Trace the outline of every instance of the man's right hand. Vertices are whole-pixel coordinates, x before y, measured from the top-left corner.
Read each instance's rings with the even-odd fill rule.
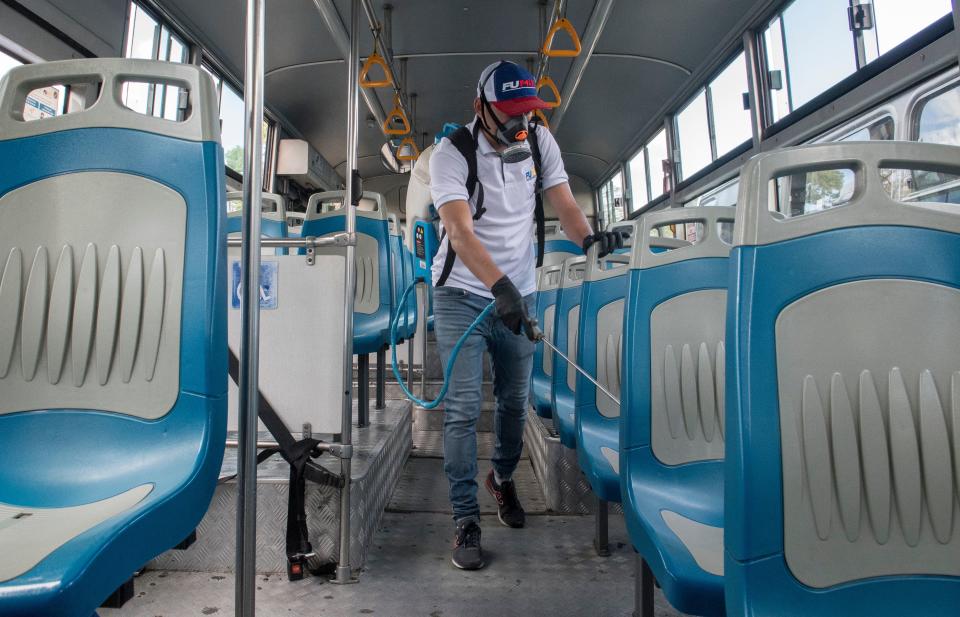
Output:
[[[522,329],[529,332],[531,327],[524,299],[512,281],[506,276],[502,276],[491,288],[495,301],[496,312],[509,330],[516,334],[520,334]]]

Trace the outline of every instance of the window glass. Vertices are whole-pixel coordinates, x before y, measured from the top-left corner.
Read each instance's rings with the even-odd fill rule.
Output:
[[[66,113],[67,105],[67,90],[64,85],[55,84],[33,90],[27,95],[23,111],[23,120],[29,121],[52,117]],[[11,69],[24,63],[0,50],[0,79]]]
[[[895,47],[951,11],[951,0],[872,0],[874,8],[874,17],[879,54],[883,54]]]
[[[737,206],[737,202],[739,187],[739,178],[735,178],[722,185],[684,204],[685,207]]]
[[[188,49],[186,43],[135,3],[131,3],[130,20],[127,34],[126,57],[183,63],[188,60]],[[144,82],[125,82],[122,88],[122,95],[125,106],[144,115],[150,115],[171,120],[181,120],[180,95],[182,89],[166,85]]]
[[[894,136],[894,120],[890,117],[886,117],[841,138],[837,141],[863,141],[886,140],[892,140]]]
[[[743,94],[748,91],[746,64],[742,51],[709,85],[716,142],[716,155],[720,157],[751,138],[750,111],[743,108]]]
[[[221,120],[221,140],[224,152],[226,166],[238,173],[243,173],[244,125],[244,105],[242,97],[229,85],[223,84],[222,90],[220,114]]]
[[[627,164],[631,188],[630,202],[629,203],[631,211],[635,210],[647,204],[649,200],[648,193],[645,152],[642,148]]]
[[[852,34],[849,29],[847,10],[850,3],[846,0],[796,0],[783,13],[782,20],[792,109],[799,107],[855,71],[856,63]]]
[[[782,21],[779,17],[773,20],[763,35],[764,50],[767,72],[767,84],[772,117],[774,122],[785,116],[791,111],[789,90],[786,77],[786,63],[783,45]]]
[[[609,220],[612,222],[618,222],[626,218],[626,210],[624,197],[622,172],[618,172],[608,183],[610,187],[611,209],[612,218]]]
[[[780,84],[770,83],[773,121],[777,121],[854,72],[857,67],[852,33],[849,28],[847,10],[850,3],[846,0],[795,0],[772,22],[764,33],[764,52],[768,71],[779,71]]]
[[[130,19],[127,38],[126,58],[155,59],[156,38],[159,34],[159,23],[135,3],[131,7]]]
[[[11,69],[22,64],[20,61],[0,51],[0,79]]]
[[[919,109],[916,122],[916,139],[921,142],[954,145],[960,145],[960,85],[932,97],[924,102]]]
[[[680,180],[689,177],[710,163],[712,159],[705,91],[701,91],[677,114],[675,123],[678,143],[680,151]]]
[[[847,204],[852,199],[856,183],[856,177],[853,169],[840,168],[823,170],[802,172],[779,177],[775,181],[776,199],[770,203],[781,214],[789,218],[810,214]]]
[[[881,169],[880,174],[886,192],[894,199],[905,202],[947,203],[960,204],[960,176],[940,171],[925,169]]]
[[[651,200],[654,200],[667,192],[666,182],[669,171],[669,162],[667,148],[667,143],[665,131],[661,129],[648,143],[646,147],[647,157],[649,162],[650,178],[650,186]]]

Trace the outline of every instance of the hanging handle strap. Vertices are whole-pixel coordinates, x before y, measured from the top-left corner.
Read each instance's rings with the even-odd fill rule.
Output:
[[[566,17],[557,20],[549,30],[546,36],[542,49],[542,53],[548,57],[577,57],[581,52],[581,43],[578,35],[573,25]],[[555,35],[562,30],[567,33],[571,40],[573,47],[566,49],[553,49]]]

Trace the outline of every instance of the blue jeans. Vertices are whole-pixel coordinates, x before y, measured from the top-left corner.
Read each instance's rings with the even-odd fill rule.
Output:
[[[449,494],[455,520],[480,514],[477,499],[477,451],[476,428],[482,405],[483,350],[488,350],[492,359],[496,402],[495,425],[496,441],[491,465],[500,477],[510,477],[518,465],[521,454],[535,344],[524,335],[514,335],[495,314],[491,313],[468,337],[456,358],[444,404],[444,467],[449,483]],[[441,362],[445,370],[453,347],[464,332],[491,301],[462,289],[444,286],[434,289],[435,331]],[[524,297],[530,315],[534,315],[536,293]]]

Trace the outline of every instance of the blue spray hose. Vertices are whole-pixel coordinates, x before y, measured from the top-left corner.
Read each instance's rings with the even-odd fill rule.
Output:
[[[392,349],[392,368],[394,375],[407,398],[425,409],[435,409],[446,396],[454,364],[461,348],[467,338],[495,308],[495,303],[493,302],[486,306],[460,337],[452,349],[444,373],[442,386],[437,398],[432,401],[425,401],[414,396],[405,383],[398,368],[397,349],[397,342],[398,336],[397,329],[400,317],[404,312],[409,295],[415,288],[418,281],[414,280],[405,290],[399,300],[396,313],[391,320],[390,331],[390,341]],[[423,365],[425,370],[426,363],[424,358]],[[426,336],[426,327],[423,332]]]

